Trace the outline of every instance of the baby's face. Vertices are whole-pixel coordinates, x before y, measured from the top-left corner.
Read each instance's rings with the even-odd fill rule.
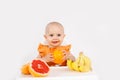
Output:
[[[53,25],[49,26],[45,35],[45,39],[46,39],[49,45],[49,46],[54,47],[60,46],[63,41],[65,34],[64,36],[64,31],[63,27],[61,27],[56,25]]]

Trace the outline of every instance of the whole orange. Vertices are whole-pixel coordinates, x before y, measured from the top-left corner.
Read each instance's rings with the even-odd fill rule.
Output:
[[[53,52],[54,62],[54,63],[59,64],[60,64],[64,61],[63,58],[63,54],[61,50],[57,50],[57,49]]]

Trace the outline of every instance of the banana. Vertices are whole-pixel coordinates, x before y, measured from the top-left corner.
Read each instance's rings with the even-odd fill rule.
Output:
[[[83,52],[80,52],[79,57],[79,64],[78,62],[79,66],[83,66],[85,63],[83,56]]]
[[[80,66],[79,68],[80,72],[86,72],[90,71],[90,70],[89,66]]]
[[[87,72],[91,70],[92,70],[91,65],[91,63],[90,58],[84,55],[83,52],[80,52],[79,56],[75,61],[69,60],[71,59],[67,60],[67,65],[70,70],[72,70],[82,72]]]
[[[83,66],[82,63],[79,68],[80,71],[83,72],[87,72],[91,70],[91,62],[89,58],[82,53],[80,55],[84,62]],[[80,62],[81,62],[81,61],[80,60]]]
[[[77,62],[73,62],[72,65],[73,70],[78,71],[79,71],[79,66]]]
[[[67,61],[67,65],[70,70],[73,70],[72,65],[72,63],[73,61],[69,59]]]
[[[89,59],[86,55],[85,58],[86,56],[85,61],[85,65],[89,67],[89,70],[92,70],[91,64],[92,66],[91,62],[90,57]]]
[[[86,56],[84,56],[85,65],[87,66],[91,66],[91,62],[89,58]]]
[[[79,57],[74,61],[77,63],[81,62],[80,61],[80,57]]]

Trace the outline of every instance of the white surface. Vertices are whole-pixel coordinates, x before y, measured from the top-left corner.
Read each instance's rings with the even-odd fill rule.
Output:
[[[58,21],[62,23],[65,28],[66,37],[65,38],[67,42],[72,44],[72,53],[76,56],[78,55],[79,51],[84,51],[92,60],[93,66],[92,64],[94,70],[98,73],[99,78],[102,78],[99,80],[120,80],[120,26],[120,0],[0,0],[0,64],[0,79],[3,80],[15,80],[16,76],[18,76],[18,72],[23,64],[26,63],[38,55],[37,51],[38,43],[42,41],[43,41],[44,28],[49,21]]]
[[[50,70],[49,75],[46,77],[33,77],[30,75],[21,75],[15,80],[60,80],[58,79],[62,80],[66,80],[64,79],[69,80],[74,80],[72,79],[77,80],[98,80],[98,77],[96,73],[94,72],[87,72],[83,73],[69,70],[67,67],[51,67]]]

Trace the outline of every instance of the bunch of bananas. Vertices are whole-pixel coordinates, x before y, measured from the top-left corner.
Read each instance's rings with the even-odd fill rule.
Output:
[[[67,60],[67,65],[70,70],[72,70],[80,72],[87,72],[92,70],[91,65],[91,61],[88,57],[83,54],[83,52],[80,52],[79,56],[75,61],[69,60],[71,59]]]

